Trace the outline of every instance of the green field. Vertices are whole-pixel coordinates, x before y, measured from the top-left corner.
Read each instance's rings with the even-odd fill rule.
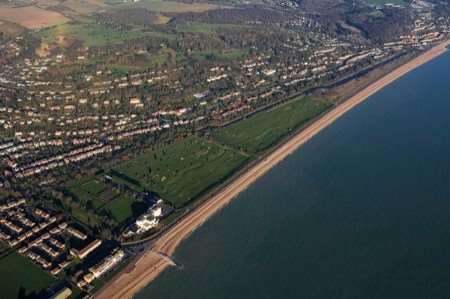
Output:
[[[120,191],[112,189],[112,187],[105,184],[100,177],[89,176],[87,177],[75,180],[71,183],[67,189],[71,194],[73,196],[77,197],[82,204],[80,205],[76,205],[70,202],[66,202],[66,205],[70,206],[72,215],[81,222],[88,225],[99,225],[101,221],[99,215],[103,211],[105,211],[114,218],[118,225],[122,224],[136,213],[139,205],[132,197]],[[91,208],[87,210],[86,205],[90,201]]]
[[[101,176],[88,176],[83,178],[77,179],[71,182],[67,189],[71,195],[76,197],[81,204],[82,205],[75,205],[67,201],[66,204],[71,206],[71,212],[74,217],[81,222],[88,225],[96,225],[100,224],[100,220],[99,215],[102,211],[106,211],[117,221],[118,225],[122,224],[128,219],[133,216],[136,209],[139,206],[133,198],[122,192],[114,189],[103,182]],[[88,202],[91,207],[88,210],[86,207]]]
[[[158,51],[158,53],[142,55],[141,56],[139,61],[135,61],[131,64],[121,64],[113,63],[106,61],[92,61],[92,63],[97,64],[103,64],[107,65],[113,71],[115,75],[122,76],[128,73],[133,72],[144,71],[151,67],[160,66],[166,63],[172,62],[171,55],[174,55],[176,60],[183,58],[179,54],[174,51],[170,49],[162,49]]]
[[[73,195],[77,197],[80,202],[85,203],[90,201],[94,209],[98,209],[104,205],[106,201],[111,200],[116,194],[110,194],[106,185],[97,178],[95,177],[87,177],[73,181],[68,189]]]
[[[219,129],[213,135],[219,142],[244,151],[250,154],[259,152],[273,145],[281,138],[324,111],[330,104],[321,100],[306,97],[289,103],[265,112],[260,112],[246,120],[240,121],[227,127]]]
[[[71,207],[71,214],[74,218],[83,223],[90,226],[95,226],[100,224],[101,223],[100,219],[97,214],[92,213],[81,207]],[[66,207],[68,206],[67,204]]]
[[[67,23],[48,28],[40,31],[37,33],[43,42],[50,44],[57,42],[59,37],[69,38],[83,41],[86,46],[103,46],[111,44],[120,43],[129,40],[145,36],[160,37],[164,38],[167,35],[154,32],[145,32],[139,29],[133,30],[115,30],[108,26],[96,24],[73,24]]]
[[[219,8],[219,6],[213,4],[203,3],[189,3],[173,1],[153,0],[142,0],[138,2],[125,4],[119,4],[124,1],[116,0],[109,0],[108,3],[113,4],[118,4],[115,6],[122,7],[130,7],[145,8],[151,11],[157,12],[168,13],[174,13],[197,12],[203,12],[205,11]]]
[[[403,6],[407,4],[404,0],[368,0],[369,3],[375,5],[381,5],[390,4],[399,5]]]
[[[3,299],[9,299],[24,298],[35,298],[38,292],[44,290],[52,283],[56,281],[55,279],[36,266],[32,262],[18,254],[14,252],[0,259],[0,275],[1,279],[0,286],[0,297]]]
[[[109,211],[110,213],[116,221],[120,224],[124,223],[126,220],[133,216],[133,204],[135,203],[134,199],[126,195],[122,194],[115,199],[110,203],[103,208],[105,210]]]
[[[123,182],[133,185],[138,188],[142,186],[159,194],[162,198],[171,202],[177,207],[182,206],[204,191],[209,187],[225,178],[246,161],[247,157],[234,150],[207,141],[198,137],[191,137],[184,140],[147,153],[124,163],[118,167],[114,169],[122,178],[119,179]]]

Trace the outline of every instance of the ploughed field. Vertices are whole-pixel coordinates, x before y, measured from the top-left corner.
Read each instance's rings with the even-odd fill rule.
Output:
[[[63,15],[57,12],[43,9],[33,6],[28,6],[26,7],[19,7],[15,8],[5,7],[0,7],[0,20],[10,21],[11,22],[16,23],[26,28],[31,29],[36,29],[49,27],[58,24],[64,23],[69,20]]]

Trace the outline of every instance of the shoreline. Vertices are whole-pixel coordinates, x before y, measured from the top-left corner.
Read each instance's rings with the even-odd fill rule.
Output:
[[[446,52],[450,42],[446,41],[430,49],[395,69],[381,78],[372,83],[326,113],[282,144],[260,161],[252,166],[238,177],[225,186],[216,194],[204,202],[164,233],[154,242],[153,246],[120,273],[104,287],[97,291],[93,297],[97,299],[110,298],[131,298],[154,279],[172,263],[169,258],[175,251],[179,244],[208,219],[228,204],[243,191],[280,162],[344,114],[377,92],[411,71]]]

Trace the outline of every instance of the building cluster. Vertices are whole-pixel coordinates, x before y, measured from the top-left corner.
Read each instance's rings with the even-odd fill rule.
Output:
[[[330,35],[315,21],[305,16],[289,17],[283,25],[292,37],[281,44],[276,53],[271,50],[257,51],[243,59],[226,63],[218,61],[211,62],[206,70],[197,73],[195,80],[188,75],[186,66],[176,66],[135,72],[127,75],[116,74],[104,66],[81,71],[64,77],[55,75],[62,66],[73,65],[73,58],[58,53],[53,56],[18,59],[13,63],[4,65],[0,71],[0,93],[7,100],[0,104],[0,131],[10,138],[0,142],[0,155],[9,175],[19,178],[31,177],[55,168],[106,155],[119,149],[127,140],[149,135],[158,135],[162,132],[184,130],[222,125],[284,100],[309,88],[335,82],[352,75],[368,67],[373,67],[414,49],[423,49],[447,37],[449,32],[449,19],[441,17],[436,20],[430,11],[430,6],[424,1],[414,1],[411,5],[416,11],[417,17],[409,33],[381,45],[375,45],[359,39]],[[8,52],[19,54],[23,42],[19,39],[1,45],[8,48]],[[87,52],[78,57],[76,61],[89,59],[91,54]]]
[[[150,206],[147,211],[136,219],[134,223],[127,228],[123,233],[123,238],[129,238],[136,235],[140,235],[145,233],[157,227],[161,219],[162,219],[172,212],[173,208],[169,205],[165,203],[162,199],[158,199],[156,203]]]
[[[423,0],[414,0],[410,4],[417,14],[408,33],[379,45],[359,39],[349,41],[348,37],[333,35],[324,31],[318,23],[307,17],[289,18],[282,26],[290,35],[276,50],[252,48],[251,54],[232,62],[212,61],[193,78],[185,67],[179,66],[164,69],[137,71],[127,75],[117,74],[105,67],[84,68],[64,77],[59,71],[62,67],[74,63],[71,58],[61,54],[47,57],[21,58],[27,48],[25,38],[19,37],[0,43],[0,62],[9,61],[0,68],[0,166],[3,181],[21,182],[57,168],[77,164],[97,158],[108,157],[127,146],[140,136],[157,136],[166,132],[189,131],[208,126],[222,126],[314,88],[328,86],[366,70],[386,63],[406,53],[423,50],[447,38],[450,32],[449,18],[435,18],[431,12],[433,5]],[[83,231],[64,216],[43,207],[30,205],[25,198],[0,199],[0,240],[53,276],[63,277],[77,260],[77,273],[70,279],[83,290],[91,289],[93,282],[114,269],[125,259],[127,254],[119,246],[110,250],[106,256],[103,252],[106,242]],[[150,199],[151,206],[122,232],[121,239],[126,240],[145,236],[161,225],[162,220],[173,211],[173,207],[161,200]],[[150,195],[130,189],[128,185],[113,181],[111,177],[105,175],[105,180],[113,191],[126,191],[137,199],[147,200]],[[88,51],[75,57],[77,68],[91,58]],[[298,6],[293,1],[276,0],[279,6],[290,8]],[[70,289],[63,289],[60,296],[70,296]]]
[[[112,253],[107,256],[103,259],[97,264],[89,268],[87,273],[79,276],[81,277],[77,283],[78,287],[82,288],[86,288],[87,285],[91,284],[94,280],[99,278],[113,269],[125,258],[125,252],[120,249],[115,249]]]
[[[89,255],[99,249],[103,241],[96,239],[91,240],[90,237],[79,229],[67,223],[62,215],[56,215],[41,208],[35,207],[30,207],[25,199],[19,199],[11,199],[0,204],[0,240],[16,250],[17,252],[30,260],[53,276],[57,276],[60,272],[68,267],[76,259],[81,262],[86,259]],[[104,273],[119,263],[125,255],[120,249],[116,249],[114,254],[105,258],[100,264],[90,269],[95,278],[99,277]],[[84,245],[79,248],[71,248],[69,244],[70,238],[74,238]]]
[[[71,150],[65,153],[61,153],[56,155],[37,160],[33,162],[18,166],[16,162],[12,162],[13,167],[12,165],[11,169],[14,175],[18,178],[22,178],[38,174],[44,171],[50,170],[54,168],[63,166],[82,161],[90,158],[95,156],[102,155],[106,153],[110,153],[121,148],[119,145],[114,146],[107,144],[98,143],[89,145],[76,149]],[[11,159],[7,161],[11,164]]]
[[[71,227],[60,217],[52,214],[40,208],[33,208],[27,207],[25,199],[18,199],[9,201],[1,205],[0,220],[0,239],[6,243],[11,247],[16,248],[19,253],[25,256],[44,269],[55,275],[71,263],[71,259],[66,257],[66,242],[64,236],[65,231]]]
[[[398,40],[390,42],[384,43],[384,50],[401,50],[406,47],[410,47],[421,48],[426,47],[442,40],[447,37],[450,32],[450,28],[448,25],[448,21],[445,17],[441,17],[435,20],[430,13],[423,13],[418,16],[418,18],[414,21],[414,25],[412,29],[409,34],[400,36]]]
[[[97,239],[95,239],[89,243],[84,247],[83,248],[78,250],[73,248],[70,250],[70,254],[77,258],[81,260],[85,259],[88,255],[97,249],[102,243],[102,241]]]

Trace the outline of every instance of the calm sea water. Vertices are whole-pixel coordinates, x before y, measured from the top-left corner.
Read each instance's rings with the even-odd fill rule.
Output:
[[[138,295],[137,299],[152,298],[346,298],[450,298],[450,54],[445,54],[392,84],[347,114],[273,169],[216,216],[211,219],[180,246],[174,258],[183,265],[183,269],[170,268]]]

